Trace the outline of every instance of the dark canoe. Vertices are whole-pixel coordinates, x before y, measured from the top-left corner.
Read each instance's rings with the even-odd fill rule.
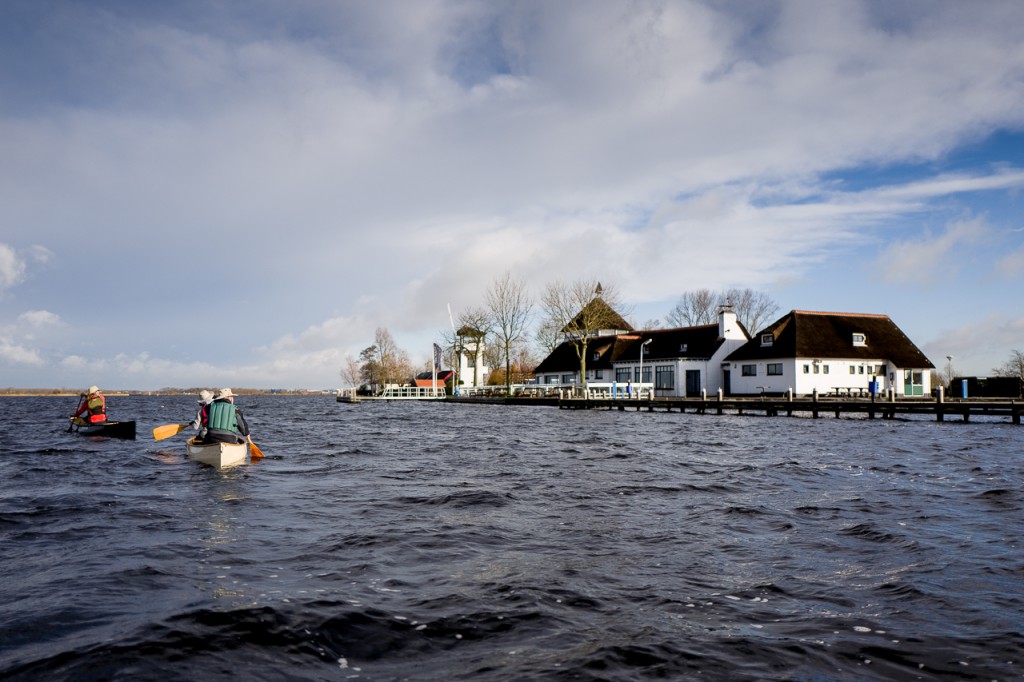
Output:
[[[136,421],[107,421],[99,424],[83,424],[76,422],[72,422],[72,426],[75,431],[83,435],[98,436],[136,440]]]

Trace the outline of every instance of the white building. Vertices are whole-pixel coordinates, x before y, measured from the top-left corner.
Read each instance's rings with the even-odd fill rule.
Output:
[[[460,386],[471,387],[487,386],[490,369],[484,364],[485,338],[483,334],[469,327],[464,326],[457,331],[458,343],[456,350],[457,360],[457,375]]]
[[[795,395],[849,393],[868,393],[873,381],[878,394],[885,394],[891,390],[895,395],[918,396],[930,394],[930,370],[935,367],[887,315],[792,311],[758,333],[748,342],[727,357],[722,369],[727,375],[727,392],[736,395],[782,394],[792,390]]]
[[[587,384],[611,384],[616,390],[641,386],[658,397],[711,395],[727,385],[728,371],[724,369],[726,357],[749,341],[749,336],[738,321],[731,306],[722,306],[717,324],[659,330],[631,331],[596,336],[589,341],[587,352]],[[563,387],[579,384],[580,363],[576,348],[571,340],[567,340],[554,350],[534,371],[539,384]]]

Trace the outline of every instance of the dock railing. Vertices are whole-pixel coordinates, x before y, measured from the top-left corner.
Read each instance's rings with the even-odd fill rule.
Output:
[[[385,389],[377,398],[384,400],[422,400],[443,399],[447,396],[444,385],[434,386],[399,386],[389,385]]]

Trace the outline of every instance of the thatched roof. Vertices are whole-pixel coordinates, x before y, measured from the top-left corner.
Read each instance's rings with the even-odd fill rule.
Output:
[[[871,360],[885,359],[903,368],[931,368],[935,367],[887,315],[804,311],[794,310],[754,335],[750,341],[728,356],[727,361],[754,360],[797,357],[804,358]],[[853,334],[864,334],[865,345],[853,345]],[[771,333],[773,337],[771,345],[762,345],[761,336]]]
[[[571,330],[586,326],[585,321],[589,320],[598,322],[597,328],[601,330],[626,331],[633,331],[633,327],[612,308],[599,296],[595,296],[576,316],[571,323],[562,328],[562,333],[571,333]]]
[[[644,355],[645,362],[680,358],[695,359],[709,359],[724,340],[719,337],[719,329],[717,324],[659,330],[637,331],[613,336],[595,337],[588,342],[587,369],[610,369],[615,361],[634,362],[639,360],[641,344],[650,340]],[[579,359],[572,341],[565,341],[560,345],[533,370],[535,374],[579,371]]]

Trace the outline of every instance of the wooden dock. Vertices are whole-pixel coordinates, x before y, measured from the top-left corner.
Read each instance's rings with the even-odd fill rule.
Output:
[[[940,423],[948,417],[960,419],[965,422],[976,416],[1007,418],[1012,424],[1019,425],[1024,407],[1024,400],[946,400],[914,398],[881,401],[859,398],[840,398],[820,397],[814,398],[726,397],[721,399],[715,398],[588,399],[560,399],[557,405],[562,409],[604,409],[689,412],[700,414],[759,414],[764,416],[795,415],[808,415],[814,419],[824,415],[833,415],[838,418],[845,414],[865,415],[870,419],[894,419],[899,415],[931,415]]]

